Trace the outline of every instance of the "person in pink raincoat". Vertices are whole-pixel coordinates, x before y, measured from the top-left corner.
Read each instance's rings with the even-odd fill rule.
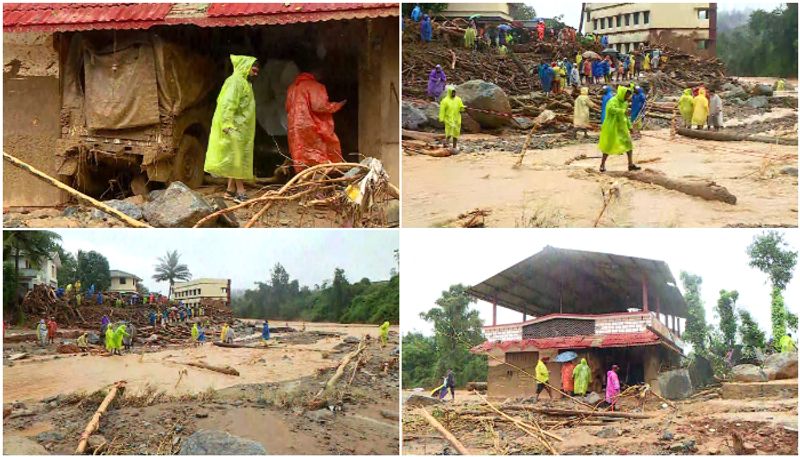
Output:
[[[620,393],[620,386],[619,379],[617,373],[619,370],[619,365],[613,365],[611,369],[607,372],[606,393],[605,401],[611,405],[610,408],[611,412],[615,410],[618,397]]]

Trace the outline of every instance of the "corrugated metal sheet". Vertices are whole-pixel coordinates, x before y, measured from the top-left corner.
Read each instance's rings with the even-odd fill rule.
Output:
[[[207,10],[200,9],[195,15],[169,15],[174,6],[177,10],[183,4],[165,3],[146,3],[134,4],[112,3],[107,4],[51,3],[45,4],[17,3],[4,5],[3,27],[5,32],[42,31],[70,31],[104,29],[144,29],[159,25],[174,25],[191,24],[203,27],[268,25],[283,25],[296,23],[374,18],[399,16],[399,3],[392,3],[228,3],[210,4]]]
[[[5,32],[26,31],[67,31],[101,29],[137,29],[148,28],[162,23],[172,7],[172,3],[154,3],[124,4],[120,3],[102,4],[93,3],[87,4],[74,3],[50,4],[17,3],[19,4],[3,4],[3,26]]]
[[[656,334],[648,330],[644,332],[598,335],[573,336],[527,339],[498,342],[485,342],[471,349],[473,353],[485,352],[497,348],[505,351],[511,348],[536,350],[537,349],[578,349],[643,346],[660,344],[664,341]]]

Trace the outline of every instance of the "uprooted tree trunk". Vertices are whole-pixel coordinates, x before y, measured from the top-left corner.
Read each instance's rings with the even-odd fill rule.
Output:
[[[183,365],[206,369],[212,371],[218,372],[223,374],[235,376],[239,376],[240,374],[237,370],[233,368],[228,366],[224,367],[218,367],[210,365],[203,362],[188,362]]]
[[[720,201],[728,204],[735,205],[738,198],[729,192],[725,187],[718,185],[712,181],[701,180],[691,181],[670,178],[662,173],[651,170],[642,170],[640,171],[607,171],[603,174],[613,177],[623,177],[632,180],[660,186],[667,189],[679,191],[688,195],[695,196],[712,201]],[[596,173],[595,169],[590,172]]]
[[[93,433],[99,429],[99,422],[101,418],[115,398],[118,392],[124,389],[127,381],[117,381],[111,389],[98,408],[82,434],[78,445],[74,454],[79,455],[84,453],[88,444],[88,440],[92,433]]]
[[[693,130],[685,128],[678,128],[677,133],[683,136],[698,139],[717,141],[744,141],[759,142],[782,145],[798,145],[798,139],[792,138],[769,137],[756,135],[749,135],[724,132],[701,130]]]

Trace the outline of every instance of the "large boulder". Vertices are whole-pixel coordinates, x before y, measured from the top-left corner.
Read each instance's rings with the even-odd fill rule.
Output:
[[[204,217],[212,213],[212,207],[203,197],[189,188],[181,182],[174,182],[162,193],[158,194],[156,198],[145,204],[143,214],[145,219],[152,225],[156,227],[191,227]]]
[[[767,357],[764,361],[762,369],[766,375],[768,380],[792,379],[798,377],[798,353],[793,351],[773,354]]]
[[[411,102],[403,101],[402,106],[402,129],[418,130],[427,123],[426,115],[423,111],[412,104]]]
[[[768,380],[767,376],[761,368],[755,365],[747,364],[735,365],[732,370],[732,380],[738,382],[763,382]]]
[[[693,387],[690,375],[689,370],[684,368],[660,373],[658,377],[659,388],[662,396],[671,400],[675,400],[688,398],[693,392]]]
[[[498,85],[481,80],[472,80],[457,86],[456,91],[457,95],[461,97],[464,103],[467,107],[484,110],[489,110],[511,115],[511,106],[508,97],[502,89]],[[498,128],[506,125],[510,122],[510,118],[472,111],[470,115],[481,127],[488,128]]]
[[[767,96],[772,96],[774,92],[773,86],[766,84],[756,84],[753,89],[753,93],[756,95]]]
[[[746,105],[752,108],[763,108],[768,106],[769,102],[768,98],[765,96],[755,96],[750,98],[746,101]]]
[[[267,452],[263,445],[254,441],[234,436],[226,432],[215,430],[198,430],[183,441],[178,455],[266,455]]]
[[[106,201],[104,203],[130,217],[137,220],[141,220],[143,216],[141,208],[133,203],[123,200],[114,199]],[[97,209],[93,211],[92,216],[99,219],[110,219],[115,217]]]
[[[3,455],[47,455],[49,454],[43,446],[28,438],[20,436],[9,435],[6,431],[3,437]]]
[[[423,112],[426,119],[426,125],[432,127],[443,129],[445,124],[439,121],[439,113],[440,107],[437,102],[417,102],[413,105],[419,109]],[[463,115],[467,113],[462,113],[462,126],[463,124]]]
[[[439,399],[434,397],[413,393],[411,393],[405,402],[405,406],[420,406],[424,407],[428,406],[439,405],[442,403]]]

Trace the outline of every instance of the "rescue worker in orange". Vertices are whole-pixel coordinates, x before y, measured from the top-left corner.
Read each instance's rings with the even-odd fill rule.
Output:
[[[576,365],[573,360],[568,362],[564,363],[563,362],[561,370],[562,388],[563,391],[570,396],[572,396],[574,391],[574,385],[573,372]]]
[[[286,107],[288,119],[288,141],[295,172],[299,172],[306,168],[323,163],[335,163],[344,162],[339,139],[334,130],[333,114],[337,112],[345,105],[346,101],[336,102],[329,101],[326,87],[320,81],[320,71],[300,73],[289,87],[287,92]]]

